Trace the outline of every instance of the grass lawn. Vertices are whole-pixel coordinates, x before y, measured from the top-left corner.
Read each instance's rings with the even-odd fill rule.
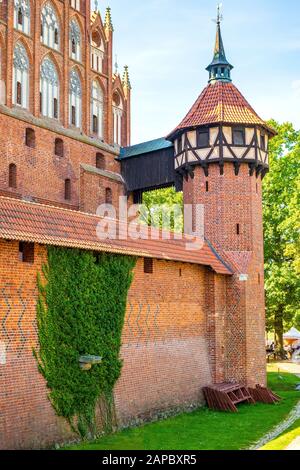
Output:
[[[300,419],[298,419],[294,424],[283,433],[275,439],[267,444],[260,449],[262,450],[283,450],[296,438],[300,436]]]
[[[211,411],[206,408],[202,408],[192,413],[186,413],[161,421],[144,425],[140,427],[126,430],[103,437],[97,441],[90,443],[84,443],[68,448],[74,450],[235,450],[247,448],[285,418],[300,398],[300,393],[295,390],[295,384],[299,382],[299,378],[291,374],[282,372],[268,372],[269,386],[282,397],[282,401],[275,405],[258,404],[254,405],[239,405],[239,413],[228,413]]]

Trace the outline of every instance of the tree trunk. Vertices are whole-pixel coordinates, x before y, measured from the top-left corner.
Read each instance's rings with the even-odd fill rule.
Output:
[[[274,321],[275,337],[275,344],[277,353],[283,358],[285,357],[285,354],[283,342],[283,332],[284,334],[283,325],[283,307],[282,309],[280,305],[275,315]]]

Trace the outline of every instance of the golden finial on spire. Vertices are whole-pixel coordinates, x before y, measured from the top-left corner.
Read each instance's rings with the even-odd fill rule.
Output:
[[[110,31],[114,31],[112,22],[111,13],[111,8],[109,7],[107,7],[106,12],[104,25],[107,30]]]
[[[131,90],[131,84],[129,76],[129,69],[127,65],[124,68],[123,78],[122,81],[124,88]]]

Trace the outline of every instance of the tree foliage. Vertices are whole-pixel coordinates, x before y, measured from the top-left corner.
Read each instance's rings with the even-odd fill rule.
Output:
[[[69,249],[48,247],[48,263],[44,266],[43,279],[38,279],[39,297],[37,308],[38,334],[40,348],[36,355],[40,371],[46,380],[49,390],[49,398],[57,414],[67,419],[73,429],[83,436],[95,434],[95,409],[100,397],[106,402],[104,424],[110,425],[109,420],[112,415],[112,390],[120,374],[122,364],[119,355],[128,291],[132,278],[132,270],[135,264],[135,259],[131,257],[105,254],[94,256],[91,252]],[[83,355],[102,356],[102,364],[94,365],[90,371],[80,370],[78,358]]]
[[[291,123],[278,124],[274,121],[270,121],[270,125],[277,130],[278,135],[270,141],[270,173],[265,177],[263,187],[264,223],[265,254],[266,294],[267,320],[268,330],[275,330],[276,340],[278,348],[282,350],[283,342],[282,336],[284,328],[288,328],[293,324],[300,326],[299,293],[300,293],[299,276],[300,255],[299,250],[299,238],[300,224],[299,220],[300,208],[299,190],[300,170],[300,133],[295,131]]]

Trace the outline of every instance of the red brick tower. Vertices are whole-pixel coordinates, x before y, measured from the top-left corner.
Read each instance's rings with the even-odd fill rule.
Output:
[[[208,325],[208,335],[210,339],[213,368],[216,381],[229,380],[245,381],[249,384],[265,384],[265,347],[264,343],[265,327],[263,239],[262,206],[262,178],[268,170],[268,140],[274,133],[255,112],[231,81],[232,65],[227,61],[223,44],[220,25],[221,17],[218,12],[216,42],[213,61],[208,67],[209,75],[209,83],[181,123],[168,138],[175,142],[175,169],[184,176],[183,191],[185,204],[200,204],[204,206],[204,231],[206,239],[215,247],[232,268],[234,275],[227,280],[226,293],[226,311],[222,322],[218,315],[218,309]],[[212,285],[212,292],[208,295],[213,298],[216,285]]]

